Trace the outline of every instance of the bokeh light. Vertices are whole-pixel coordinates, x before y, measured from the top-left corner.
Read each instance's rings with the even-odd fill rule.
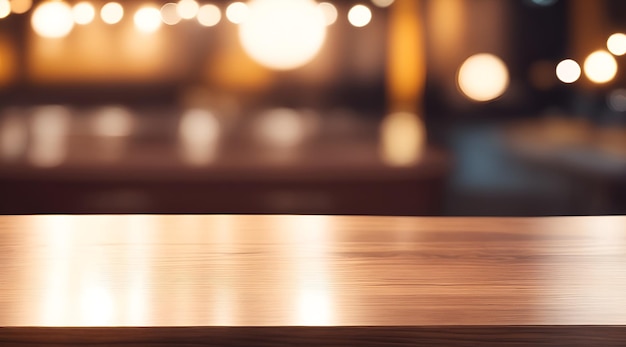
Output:
[[[501,59],[494,55],[486,53],[481,53],[469,57],[461,66],[458,72],[458,85],[463,94],[472,100],[484,102],[496,99],[504,93],[509,83],[509,75],[508,70],[505,64]]]
[[[79,2],[73,6],[72,10],[73,16],[75,23],[80,25],[84,25],[88,24],[92,22],[95,16],[95,10],[92,4],[88,2]]]
[[[0,0],[0,19],[5,18],[11,13],[11,3],[8,1],[10,0]]]
[[[154,7],[147,6],[141,8],[135,13],[134,18],[134,23],[137,29],[142,32],[147,33],[152,33],[159,29],[161,25],[161,15],[160,10]]]
[[[255,131],[256,139],[261,143],[270,147],[285,149],[292,148],[301,144],[304,140],[307,134],[306,124],[303,119],[300,113],[295,110],[286,108],[279,108],[266,111],[259,116],[256,123]]]
[[[51,1],[47,1],[39,4],[36,8],[31,18],[31,23],[32,27],[37,34],[43,37],[50,38],[61,38],[67,36],[73,28],[74,24],[74,20],[71,7],[67,4],[63,2]]]
[[[382,8],[388,7],[393,4],[395,0],[372,0],[372,3],[376,6]]]
[[[102,108],[95,113],[92,122],[93,131],[96,135],[104,137],[121,137],[128,136],[132,133],[134,125],[133,116],[129,110],[120,106],[108,106]]]
[[[199,8],[199,4],[194,0],[180,0],[177,5],[177,9],[179,16],[183,19],[190,19],[195,18],[198,13]]]
[[[613,54],[617,56],[621,56],[626,54],[626,35],[622,33],[614,33],[608,38],[607,43],[607,47],[609,51]]]
[[[620,112],[626,112],[626,89],[616,89],[609,94],[608,98],[608,105],[613,111]]]
[[[336,7],[332,4],[327,2],[323,2],[318,5],[323,14],[325,19],[326,25],[331,25],[335,23],[337,19],[338,15],[338,14]]]
[[[248,5],[242,2],[234,2],[229,5],[226,10],[226,16],[229,21],[235,24],[240,24],[245,21],[249,14],[249,10]]]
[[[351,25],[355,27],[363,27],[370,23],[372,16],[371,10],[367,6],[359,4],[354,6],[349,10],[348,15],[348,19]]]
[[[216,154],[218,141],[219,141],[221,131],[219,122],[212,112],[202,109],[189,109],[183,114],[180,122],[178,131],[181,155],[185,162],[198,166],[205,165],[213,161]]]
[[[33,165],[41,167],[52,167],[60,165],[65,159],[67,148],[67,138],[71,117],[71,112],[67,107],[63,106],[49,105],[51,106],[42,106],[35,109],[32,116],[31,133],[32,138],[28,153],[29,160]],[[71,14],[71,9],[67,6]]]
[[[390,166],[407,166],[415,164],[420,159],[424,149],[426,137],[426,131],[423,122],[417,115],[406,112],[398,112],[386,116],[381,125],[381,153],[383,161]]]
[[[174,25],[179,23],[182,19],[178,13],[177,4],[173,3],[166,3],[161,7],[160,11],[161,19],[165,24],[170,25]]]
[[[586,58],[583,67],[584,72],[588,79],[595,83],[601,84],[611,81],[615,76],[617,72],[617,63],[614,57],[607,51],[600,50],[592,53]]]
[[[31,9],[33,3],[32,0],[11,0],[11,8],[12,12],[17,14],[21,14],[25,13]]]
[[[565,59],[558,64],[556,68],[556,75],[558,79],[564,83],[572,83],[578,80],[581,75],[581,69],[579,64],[575,61],[571,59]]]
[[[197,15],[197,19],[199,23],[203,26],[207,27],[211,27],[216,25],[220,22],[221,18],[221,13],[220,9],[216,6],[212,4],[206,4],[200,7]]]
[[[284,70],[298,68],[310,62],[318,53],[325,40],[326,34],[326,23],[323,13],[314,1],[310,0],[254,0],[249,3],[250,12],[247,20],[240,25],[239,36],[244,49],[249,56],[262,65],[273,69]]]
[[[115,2],[111,2],[104,5],[100,11],[100,15],[103,21],[108,24],[114,24],[119,23],[122,19],[124,15],[124,11],[123,6]]]

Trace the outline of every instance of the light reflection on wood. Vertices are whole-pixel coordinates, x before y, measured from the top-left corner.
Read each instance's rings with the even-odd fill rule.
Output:
[[[326,325],[334,326],[495,325],[626,324],[626,217],[502,218],[453,218],[278,216],[57,216],[0,216],[0,326],[281,326]]]

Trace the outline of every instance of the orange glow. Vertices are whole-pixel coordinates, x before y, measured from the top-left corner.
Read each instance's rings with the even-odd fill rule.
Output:
[[[95,10],[93,6],[88,2],[80,2],[75,5],[72,9],[74,19],[75,23],[80,25],[84,25],[88,24],[92,22],[95,16]]]
[[[195,17],[198,13],[199,7],[198,3],[194,0],[180,0],[177,5],[177,9],[179,16],[183,19],[191,19]]]
[[[21,14],[25,13],[31,9],[32,5],[32,0],[11,0],[11,8],[12,12],[17,14]]]
[[[198,12],[197,19],[202,26],[211,27],[216,25],[220,22],[221,18],[221,14],[220,9],[216,6],[211,4],[207,4],[200,7]]]
[[[133,18],[135,26],[140,32],[147,33],[152,33],[156,31],[160,28],[161,24],[161,15],[160,10],[154,7],[147,6],[139,9],[135,14]]]
[[[242,2],[234,2],[227,7],[226,12],[226,16],[229,21],[235,24],[240,24],[246,20],[249,14],[248,5]]]
[[[387,86],[389,105],[392,111],[406,111],[416,113],[420,113],[421,104],[425,85],[426,71],[426,65],[424,53],[422,29],[420,22],[420,10],[417,2],[413,0],[399,0],[391,7],[388,40]]]

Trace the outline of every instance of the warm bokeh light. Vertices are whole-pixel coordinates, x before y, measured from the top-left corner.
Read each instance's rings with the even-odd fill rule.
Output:
[[[19,117],[23,114],[18,114],[7,117],[0,118],[0,160],[5,161],[11,161],[18,160],[24,153],[28,146],[28,131],[25,119],[25,117]]]
[[[393,4],[395,0],[372,0],[372,2],[375,6],[383,8],[387,7]]]
[[[17,14],[21,14],[25,13],[31,9],[33,3],[32,0],[11,0],[11,8],[12,12]]]
[[[579,64],[575,61],[571,59],[565,59],[558,64],[556,68],[556,75],[558,79],[564,83],[572,83],[578,80],[581,75],[581,69]]]
[[[212,4],[206,4],[200,7],[197,15],[197,19],[199,23],[203,26],[209,27],[217,25],[221,19],[221,13],[220,9],[216,6]]]
[[[613,54],[617,56],[621,56],[626,54],[626,35],[622,33],[615,33],[610,36],[607,41],[607,47],[609,51]]]
[[[229,5],[226,10],[226,16],[229,21],[235,24],[240,24],[246,20],[249,14],[249,10],[248,5],[242,2],[234,2]]]
[[[93,132],[98,136],[107,137],[121,137],[128,136],[132,133],[134,124],[132,115],[128,109],[120,106],[108,106],[102,108],[95,113],[92,123]]]
[[[363,27],[370,23],[372,16],[371,10],[367,6],[359,4],[354,6],[349,10],[348,15],[348,19],[351,25],[355,27]]]
[[[73,16],[75,23],[80,25],[84,25],[88,24],[92,22],[95,16],[95,10],[92,4],[88,2],[79,2],[73,6],[72,10]]]
[[[165,24],[170,25],[174,25],[179,23],[182,19],[178,13],[177,4],[173,3],[166,3],[161,7],[160,11],[161,19]]]
[[[287,149],[292,148],[302,143],[306,137],[307,131],[305,123],[302,118],[301,114],[295,110],[286,108],[279,108],[266,111],[259,116],[256,123],[255,134],[258,141],[263,144],[272,147],[280,149]]]
[[[469,57],[461,66],[458,72],[457,81],[460,89],[464,95],[473,100],[482,102],[496,99],[504,93],[509,83],[509,75],[508,70],[504,62],[498,57],[494,55],[486,53],[481,53]]]
[[[426,141],[426,131],[423,122],[417,115],[406,112],[398,112],[386,116],[381,125],[380,135],[381,139],[380,148],[382,158],[385,163],[392,166],[405,166],[414,165],[421,157]]]
[[[64,2],[50,1],[46,1],[37,6],[31,18],[31,23],[32,27],[37,34],[43,37],[50,38],[61,38],[67,36],[71,31],[74,25],[74,20],[71,7]]]
[[[610,108],[614,111],[619,112],[626,112],[626,89],[616,89],[609,94],[608,99],[608,104]]]
[[[108,24],[115,24],[121,21],[124,15],[124,11],[123,6],[115,2],[111,2],[104,5],[101,10],[100,15],[103,21]]]
[[[133,19],[136,27],[139,31],[146,33],[152,33],[159,29],[161,25],[161,14],[158,8],[146,6],[139,9],[135,14]]]
[[[67,107],[51,105],[39,107],[33,111],[31,129],[31,143],[29,147],[28,158],[33,165],[41,167],[52,167],[60,165],[65,159],[67,148],[67,136],[69,128],[71,115],[70,111]]]
[[[601,84],[611,81],[615,76],[617,72],[617,63],[614,57],[608,52],[601,50],[592,53],[586,58],[583,66],[584,72],[588,79],[595,83]]]
[[[180,0],[177,5],[177,9],[179,16],[183,19],[191,19],[195,17],[198,13],[199,8],[199,4],[194,0]]]
[[[11,13],[11,3],[8,1],[10,0],[0,0],[0,19],[5,18]]]
[[[331,25],[335,23],[337,19],[338,15],[338,13],[336,7],[332,4],[327,2],[323,2],[318,5],[324,16],[326,23],[326,25]]]
[[[180,122],[178,131],[181,155],[186,163],[197,166],[209,164],[214,158],[216,154],[217,146],[220,135],[220,125],[217,119],[212,112],[202,109],[190,109],[183,114]]]
[[[323,13],[314,1],[310,0],[254,0],[249,3],[250,12],[247,20],[240,25],[239,37],[246,53],[257,62],[269,68],[283,70],[298,68],[310,62],[317,54],[323,45],[326,35],[326,24]]]

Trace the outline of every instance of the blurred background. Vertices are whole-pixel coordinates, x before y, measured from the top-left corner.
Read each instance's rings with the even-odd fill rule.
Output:
[[[622,0],[379,0],[317,2],[310,0],[193,1],[56,1],[0,0],[0,213],[265,213],[501,216],[626,214],[626,2]]]

